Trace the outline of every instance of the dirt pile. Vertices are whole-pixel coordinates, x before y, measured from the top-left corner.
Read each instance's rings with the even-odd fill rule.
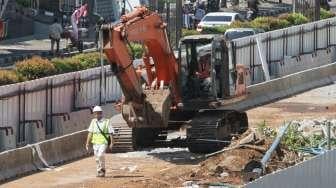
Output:
[[[260,161],[263,156],[273,142],[273,140],[269,138],[256,135],[254,131],[249,130],[239,138],[221,152],[212,156],[210,155],[205,156],[206,159],[198,164],[200,165],[188,171],[179,174],[178,178],[173,177],[166,181],[173,181],[186,182],[191,181],[199,185],[212,185],[217,183],[232,185],[241,185],[245,183],[243,180],[244,174],[244,169],[251,160]],[[279,169],[282,169],[295,164],[297,157],[296,153],[280,148],[272,156],[268,163],[266,171],[269,173]],[[175,173],[173,169],[169,173]]]

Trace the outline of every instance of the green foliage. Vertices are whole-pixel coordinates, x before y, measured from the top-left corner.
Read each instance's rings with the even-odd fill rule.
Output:
[[[19,76],[17,75],[15,71],[5,70],[0,70],[0,85],[14,84],[15,83],[19,82],[20,80]]]
[[[257,131],[261,134],[267,137],[269,137],[274,138],[276,135],[277,134],[275,130],[267,126],[266,121],[264,121],[260,123],[257,126]]]
[[[298,125],[290,125],[287,130],[286,133],[282,139],[281,143],[287,147],[288,147],[289,150],[293,150],[296,151],[300,148],[304,147],[305,146],[307,141],[304,137],[302,133],[303,132],[298,131]]]
[[[287,22],[290,14],[288,13],[282,13],[284,14],[280,14],[277,18],[281,19],[282,20],[287,20]]]
[[[286,133],[282,139],[281,143],[285,146],[290,150],[297,151],[301,149],[302,148],[311,148],[318,147],[320,143],[324,140],[324,137],[321,135],[316,135],[304,136],[302,132],[298,130],[299,125],[297,124],[291,124],[288,128]],[[332,145],[335,144],[335,140],[332,140]]]
[[[288,15],[287,21],[292,25],[297,25],[304,24],[309,22],[309,19],[302,14],[300,13],[292,13]]]
[[[330,11],[324,10],[326,9],[321,8],[320,11],[320,19],[326,19],[330,18],[335,17],[335,13],[334,13]]]
[[[227,25],[223,26],[209,27],[205,27],[203,28],[201,33],[204,34],[223,34],[227,31],[226,30],[230,28],[230,26],[226,26]]]
[[[135,59],[139,59],[142,58],[144,51],[144,49],[142,45],[138,43],[131,43],[130,46],[128,46],[130,54],[132,55],[132,53],[134,53],[133,55]]]
[[[93,68],[99,66],[100,64],[100,54],[98,52],[94,52],[92,53],[84,53],[76,55],[72,57],[71,56],[71,61],[75,62],[79,62],[85,70],[86,69]]]
[[[285,28],[291,26],[290,22],[289,21],[277,18],[273,18],[271,19],[270,20],[270,30],[275,30]]]
[[[82,70],[91,68],[96,67],[100,65],[100,54],[96,52],[88,53],[76,55],[72,57],[62,58],[54,58],[51,60],[46,59],[36,56],[16,63],[14,71],[10,71],[0,70],[0,85],[3,85],[15,83],[27,80],[31,80],[53,75],[55,74],[59,74]],[[106,63],[106,58],[104,55],[104,63]]]
[[[35,79],[52,75],[54,75],[57,71],[54,65],[48,59],[44,59],[40,57],[36,56],[35,56],[30,59],[26,59],[16,64],[15,71],[16,71],[18,75],[23,76],[23,77],[28,79],[29,80]]]
[[[278,26],[277,24],[277,27],[271,27],[275,29],[280,29],[284,28],[289,27],[291,26],[290,22],[287,20],[278,19],[277,22]]]
[[[271,23],[270,19],[271,21],[270,17],[258,17],[255,19],[250,23],[252,28],[258,28],[262,29],[266,31],[270,31],[271,30],[270,21]]]
[[[29,7],[30,3],[30,0],[16,0],[16,3],[21,6],[24,7]]]
[[[182,37],[193,35],[198,35],[201,33],[196,30],[194,30],[182,29]]]
[[[231,23],[230,28],[251,28],[252,26],[251,27],[251,22],[245,21],[235,21]]]
[[[54,65],[57,70],[58,74],[71,72],[83,70],[96,67],[100,65],[100,54],[97,52],[94,52],[90,53],[85,53],[76,55],[72,57],[64,58],[53,58],[51,61]],[[104,63],[106,63],[106,58],[104,55]]]
[[[78,61],[74,61],[73,59],[69,58],[53,58],[51,61],[54,65],[57,70],[57,72],[58,74],[71,72],[76,71],[78,71],[84,69],[83,65]]]

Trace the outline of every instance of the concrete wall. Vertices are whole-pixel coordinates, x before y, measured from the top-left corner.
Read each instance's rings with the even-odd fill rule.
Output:
[[[60,137],[30,145],[20,148],[7,151],[0,153],[0,182],[7,180],[7,179],[27,174],[37,170],[41,170],[49,166],[69,161],[89,155],[92,151],[86,151],[85,146],[85,142],[87,135],[87,131],[80,131],[75,133],[70,134]]]
[[[83,110],[79,111],[70,113],[70,120],[68,120],[64,121],[63,117],[60,117],[54,118],[55,130],[56,136],[60,136],[82,130],[87,129],[93,117],[90,110]],[[103,105],[104,115],[104,116],[109,118],[118,113],[116,111],[114,108],[113,104],[108,104],[104,106]]]

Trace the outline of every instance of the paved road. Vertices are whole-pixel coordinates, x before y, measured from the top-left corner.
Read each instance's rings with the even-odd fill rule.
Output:
[[[48,56],[50,51],[50,38],[49,40],[47,36],[40,35],[36,35],[34,36],[29,36],[21,38],[0,41],[0,67],[5,67],[13,65],[15,61],[16,61],[20,60],[29,56],[36,55]],[[64,39],[62,39],[60,43],[60,49],[63,50],[67,47],[66,46],[71,42]],[[84,42],[85,49],[94,47],[94,44],[91,40]],[[76,50],[78,49],[73,49]]]
[[[45,51],[50,50],[50,41],[48,38],[41,36],[30,36],[21,38],[2,41],[0,43],[0,58],[3,58],[10,55],[15,55],[24,53],[28,53],[40,51]],[[65,48],[66,46],[66,41],[62,40],[60,44],[60,48]]]
[[[193,178],[185,175],[191,174],[195,169],[200,167],[196,156],[183,149],[156,149],[156,151],[146,151],[134,152],[123,154],[108,154],[107,159],[107,177],[102,179],[95,177],[95,163],[92,157],[83,159],[64,165],[62,165],[53,170],[37,173],[24,177],[15,180],[2,185],[1,187],[23,188],[28,186],[33,187],[122,187],[179,187],[184,182]],[[268,125],[276,127],[282,124],[284,120],[291,120],[306,119],[326,117],[335,117],[336,107],[336,84],[312,90],[302,94],[248,111],[249,122],[251,127],[255,127],[261,122],[265,120]],[[209,173],[209,178],[213,176]]]

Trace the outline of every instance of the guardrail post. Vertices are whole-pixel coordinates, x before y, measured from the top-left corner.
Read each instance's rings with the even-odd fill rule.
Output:
[[[268,66],[266,60],[264,56],[265,54],[263,50],[262,51],[262,46],[261,46],[262,44],[259,38],[256,38],[257,45],[258,49],[258,53],[261,61],[262,62],[262,66],[266,82],[267,81],[271,80],[270,79],[270,76]]]
[[[328,150],[331,150],[330,136],[331,134],[331,124],[330,120],[327,124],[327,142]]]

